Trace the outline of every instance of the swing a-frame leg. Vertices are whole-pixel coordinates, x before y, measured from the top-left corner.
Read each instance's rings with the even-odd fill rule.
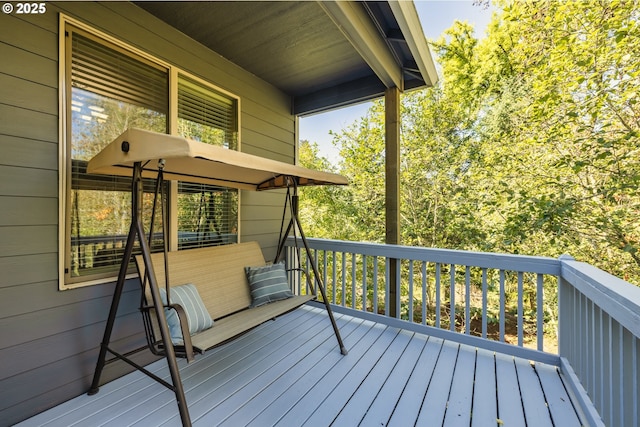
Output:
[[[88,393],[90,395],[96,394],[99,390],[100,379],[104,366],[108,363],[115,360],[122,360],[164,385],[175,393],[183,426],[192,426],[174,349],[172,345],[165,345],[165,354],[170,372],[171,383],[165,381],[131,360],[125,355],[119,353],[109,347],[111,336],[115,322],[117,311],[124,286],[128,267],[132,255],[135,242],[137,237],[146,267],[152,300],[155,307],[163,307],[158,285],[150,256],[150,247],[146,240],[142,219],[142,196],[143,192],[142,175],[142,166],[140,162],[136,162],[134,166],[132,185],[132,220],[123,257],[118,276],[109,313],[92,383]],[[170,335],[164,310],[155,310],[162,339],[164,343],[171,343]],[[115,358],[106,360],[107,352],[111,353]]]
[[[282,224],[285,222],[286,208],[288,203],[290,207],[290,219],[286,231],[282,234],[282,227],[280,241],[275,259],[275,263],[282,257],[286,240],[292,231],[297,245],[298,233],[305,249],[311,265],[316,286],[320,290],[321,296],[331,323],[342,354],[347,356],[348,352],[341,337],[340,332],[334,317],[321,276],[318,270],[316,260],[311,251],[300,223],[298,213],[298,199],[296,182],[294,177],[287,178],[291,184],[287,189],[287,199],[283,213]],[[290,190],[293,186],[293,195]]]

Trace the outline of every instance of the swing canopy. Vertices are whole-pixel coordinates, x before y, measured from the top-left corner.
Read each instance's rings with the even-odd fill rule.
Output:
[[[239,189],[257,191],[295,186],[324,185],[348,185],[347,178],[337,174],[313,170],[228,149],[180,137],[134,128],[129,128],[88,162],[87,173],[131,176],[135,162],[142,162],[142,177],[154,178],[158,175],[160,161],[164,162],[164,179],[208,184]]]

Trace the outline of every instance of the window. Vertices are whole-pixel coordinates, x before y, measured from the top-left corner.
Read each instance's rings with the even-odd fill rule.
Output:
[[[63,163],[63,205],[61,222],[64,242],[64,278],[60,283],[63,288],[102,282],[115,277],[120,265],[131,217],[130,178],[86,174],[87,162],[105,146],[130,126],[166,133],[171,132],[203,142],[238,150],[238,99],[213,87],[207,83],[124,45],[65,21],[64,42],[65,85],[64,102],[65,111]],[[237,242],[238,190],[186,183],[170,183],[175,203],[169,203],[169,224],[175,224],[168,237],[173,248],[181,249]],[[145,219],[150,217],[154,182],[145,183]],[[155,221],[153,249],[162,249],[161,219],[159,214]],[[178,104],[171,109],[170,101]],[[175,111],[176,117],[171,117],[170,111]]]
[[[238,199],[236,190],[206,185],[180,182],[178,189],[178,230],[179,236],[178,249],[233,243],[237,241],[237,211]],[[178,134],[194,140],[237,150],[237,115],[233,100],[213,91],[194,79],[179,74],[178,83]]]

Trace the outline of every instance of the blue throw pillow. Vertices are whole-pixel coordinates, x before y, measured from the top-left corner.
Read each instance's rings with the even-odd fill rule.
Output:
[[[176,286],[171,288],[170,293],[171,303],[182,306],[186,314],[190,334],[192,335],[196,333],[212,327],[214,322],[207,310],[194,284],[185,284],[187,285]],[[165,313],[172,341],[174,345],[180,345],[184,344],[178,316],[174,309],[165,309]],[[163,303],[167,304],[166,292],[165,288],[160,288],[160,292]]]
[[[258,267],[245,267],[245,271],[250,287],[252,302],[250,307],[256,307],[271,302],[289,298],[293,296],[286,277],[286,272],[282,263]]]

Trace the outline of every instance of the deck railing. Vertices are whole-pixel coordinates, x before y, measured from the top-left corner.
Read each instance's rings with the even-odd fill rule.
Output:
[[[639,394],[640,374],[640,288],[604,272],[589,264],[578,262],[569,257],[561,257],[561,270],[559,278],[559,350],[562,357],[571,367],[587,392],[607,426],[640,426]]]
[[[571,257],[554,258],[461,251],[316,239],[307,239],[312,253],[308,255],[290,238],[287,243],[287,263],[300,261],[303,268],[313,274],[308,259],[315,259],[331,304],[377,313],[427,325],[522,346],[531,346],[539,350],[558,353],[565,372],[577,376],[607,426],[639,426],[640,342],[640,288],[606,273],[590,265],[574,261]]]
[[[560,260],[550,258],[473,252],[316,239],[308,239],[313,258],[317,260],[319,272],[327,290],[327,295],[333,304],[394,317],[427,325],[523,346],[527,345],[542,351],[548,345],[552,350],[556,344],[554,339],[545,343],[543,331],[547,329],[552,337],[556,337],[557,315],[557,277],[560,272]],[[307,254],[300,250],[300,261],[304,269],[311,271]],[[289,262],[293,262],[295,250],[292,239],[289,243]]]

